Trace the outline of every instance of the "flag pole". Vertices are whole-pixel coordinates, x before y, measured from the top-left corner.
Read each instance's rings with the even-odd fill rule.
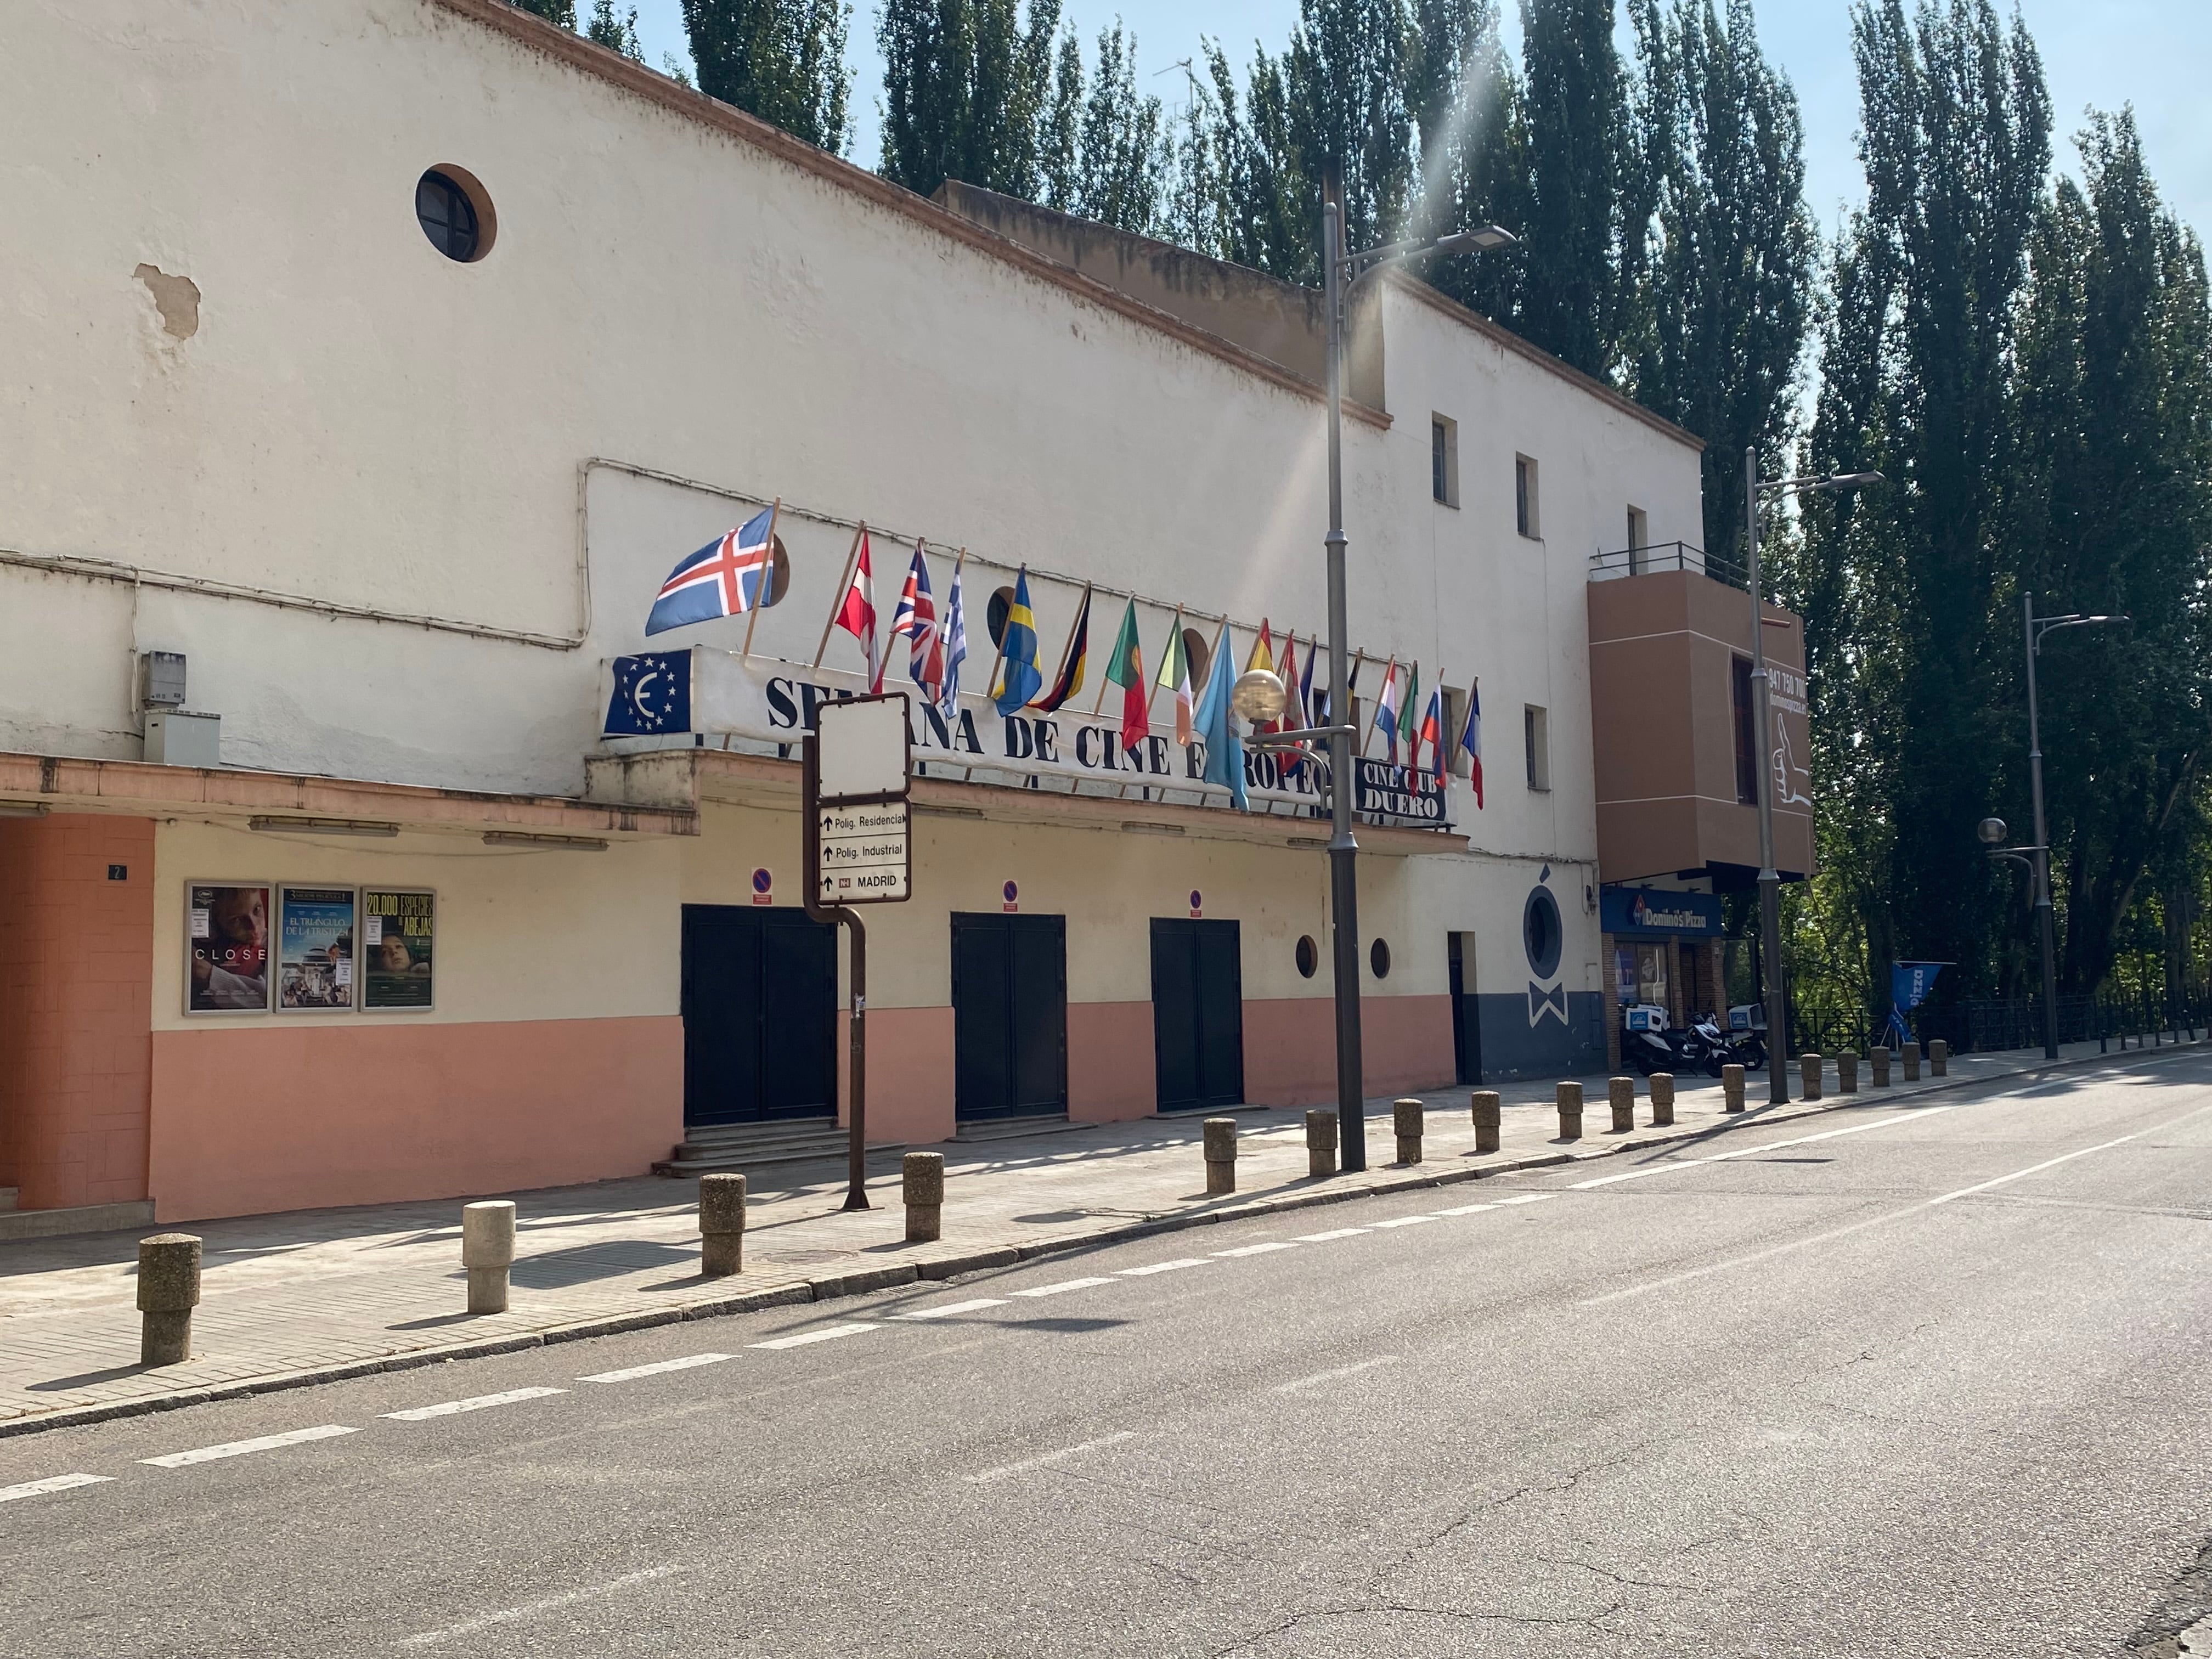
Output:
[[[1005,657],[1006,637],[1011,631],[1011,618],[1012,601],[1010,598],[1008,616],[1001,629],[993,667],[988,680],[985,695],[995,701],[998,695],[997,685],[999,672]],[[1025,561],[1018,568],[1014,592],[1018,593],[1026,569]],[[986,617],[988,629],[988,602],[987,598]]]
[[[1103,710],[1103,702],[1107,684],[1110,683],[1102,672],[1097,696],[1094,702],[1094,717]],[[1116,642],[1118,647],[1119,635],[1117,631]]]
[[[1063,653],[1053,680],[1045,689],[1048,690],[1058,686],[1067,667],[1075,638],[1076,623],[1085,620],[1086,615],[1085,608],[1091,592],[1091,582],[1086,581],[1079,602],[1075,622],[1072,622],[1070,630],[1063,647]],[[1033,702],[1030,707],[1036,707]]]
[[[1375,706],[1367,731],[1362,740],[1359,752],[1363,758],[1370,746],[1376,726],[1382,698],[1379,693],[1375,700]],[[1394,654],[1389,660],[1384,684],[1385,691],[1392,684],[1395,674],[1395,659]]]
[[[1147,728],[1150,725],[1152,708],[1159,683],[1157,674],[1150,677],[1146,705]],[[1182,607],[1178,605],[1171,627],[1170,647],[1170,652],[1179,639],[1183,612]],[[1164,659],[1161,667],[1164,669],[1165,662]]]
[[[774,586],[775,544],[775,531],[780,508],[780,495],[773,500],[761,581],[757,587],[742,651],[743,660],[749,662],[753,635],[759,612],[772,598]]]
[[[842,578],[834,594],[832,608],[825,623],[811,667],[818,671],[836,615],[842,608],[845,594],[848,592],[861,540],[867,532],[864,520],[856,526]]]

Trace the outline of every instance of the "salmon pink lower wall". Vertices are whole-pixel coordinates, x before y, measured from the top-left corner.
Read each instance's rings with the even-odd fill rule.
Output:
[[[44,818],[0,819],[0,1187],[18,1186],[21,1208],[45,1209],[140,1200],[146,1197],[153,921],[154,824],[143,818],[58,813]]]
[[[1258,1105],[1302,1106],[1333,1103],[1336,1097],[1334,1005],[1328,999],[1246,1000],[1243,1010],[1246,1102]],[[1447,1085],[1455,1076],[1449,995],[1382,997],[1367,994],[1360,1003],[1364,1093],[1368,1097]]]
[[[682,1137],[683,1032],[678,1016],[553,1021],[204,1028],[153,1034],[149,1190],[162,1221],[500,1192],[643,1174]]]
[[[1149,1000],[1070,1004],[1066,1012],[1068,1116],[1073,1121],[1102,1122],[1126,1121],[1151,1115],[1157,1108],[1158,1091],[1152,1006]]]
[[[871,1009],[866,1020],[869,1059],[866,1139],[871,1143],[918,1145],[948,1139],[955,1133],[953,1010],[945,1007]],[[838,1018],[839,1122],[849,1124],[850,1081],[849,1011],[841,1011]]]

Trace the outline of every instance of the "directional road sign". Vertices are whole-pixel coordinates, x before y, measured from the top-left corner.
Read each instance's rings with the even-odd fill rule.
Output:
[[[816,812],[818,846],[816,902],[823,905],[901,902],[910,897],[910,842],[908,804],[902,799],[862,806],[820,806]]]

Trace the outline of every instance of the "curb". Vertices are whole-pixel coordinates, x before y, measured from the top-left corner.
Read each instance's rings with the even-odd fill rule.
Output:
[[[667,1308],[582,1319],[533,1331],[267,1375],[248,1380],[0,1421],[0,1439],[77,1426],[634,1331],[823,1301],[1019,1265],[1027,1261],[1210,1225],[1591,1161],[1756,1125],[1786,1123],[1842,1109],[1881,1103],[1868,1091],[1744,1115],[1706,1126],[1678,1126],[1666,1133],[1632,1133],[1588,1149],[1536,1154],[1498,1164],[1372,1178],[1358,1185],[1279,1193],[1207,1211],[1146,1217],[1028,1244],[983,1246],[891,1266],[838,1272],[785,1285]],[[1925,1080],[1899,1099],[2017,1080],[2111,1061],[2109,1053],[2042,1062],[1991,1076]],[[2212,1044],[2211,1032],[2203,1042],[2146,1052],[2125,1051],[2125,1064],[2178,1055]]]

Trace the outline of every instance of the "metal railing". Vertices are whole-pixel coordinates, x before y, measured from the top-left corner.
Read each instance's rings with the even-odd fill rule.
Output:
[[[2212,988],[2201,985],[2179,988],[2168,998],[2118,993],[2060,997],[2055,1005],[2059,1043],[2097,1042],[2106,1048],[2156,1045],[2212,1029]],[[1942,1037],[1955,1054],[2038,1048],[2044,1042],[2044,1008],[2039,997],[1968,1000],[1953,1006],[1922,1007],[1907,1015],[1907,1024],[1921,1044]],[[1882,1025],[1862,1011],[1791,1011],[1791,1053],[1863,1053],[1883,1035]]]
[[[1694,544],[1678,540],[1591,555],[1589,580],[1595,581],[1679,570],[1701,574],[1731,586],[1744,586],[1747,578],[1741,566],[1720,556],[1710,555]]]

